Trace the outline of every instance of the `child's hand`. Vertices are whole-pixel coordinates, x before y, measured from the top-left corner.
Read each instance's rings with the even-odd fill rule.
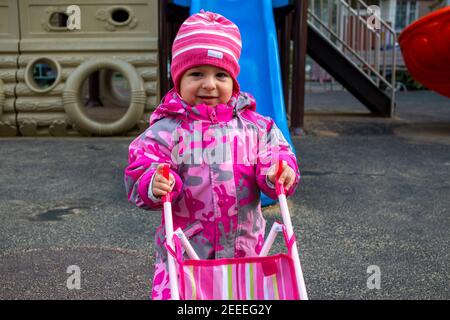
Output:
[[[295,181],[296,175],[293,169],[289,166],[287,164],[284,160],[283,163],[283,170],[280,176],[278,181],[284,186],[285,190],[289,190]],[[269,169],[268,174],[269,181],[275,184],[277,169],[278,171],[278,163],[276,163]]]
[[[166,195],[169,192],[171,192],[175,184],[175,180],[174,176],[170,173],[169,174],[169,181],[163,177],[162,172],[163,174],[163,168],[165,164],[159,164],[157,167],[153,181],[153,183],[152,192],[154,196],[159,197]]]

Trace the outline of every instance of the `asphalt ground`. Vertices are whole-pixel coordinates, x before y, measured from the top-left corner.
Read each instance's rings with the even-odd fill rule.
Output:
[[[396,117],[392,119],[373,118],[360,103],[344,91],[324,93],[309,93],[306,98],[307,110],[305,125],[306,135],[293,138],[302,174],[302,180],[295,195],[288,200],[297,237],[309,299],[449,299],[450,205],[450,100],[427,91],[399,93]],[[123,171],[126,165],[129,138],[7,138],[0,141],[0,299],[149,299],[153,269],[153,233],[160,220],[160,213],[141,210],[127,202],[123,182]],[[73,274],[69,266],[78,266],[81,279],[79,289],[69,289]],[[277,206],[264,208],[269,227],[274,219],[279,219]],[[284,251],[279,240],[271,253]]]

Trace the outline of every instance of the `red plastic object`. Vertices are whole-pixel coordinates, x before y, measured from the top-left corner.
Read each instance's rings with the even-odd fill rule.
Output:
[[[281,160],[279,160],[278,165],[276,176],[276,180],[275,184],[276,188],[276,195],[285,194],[285,190],[284,185],[279,183],[278,181],[283,171],[283,161]]]
[[[164,164],[162,171],[162,174],[165,179],[169,180],[170,166],[169,164]],[[162,201],[165,202],[170,202],[171,200],[170,192],[169,192],[164,196],[162,197]]]
[[[405,63],[413,78],[421,83],[428,88],[450,98],[450,5],[444,8],[431,13],[416,21],[403,30],[399,38],[399,42]]]

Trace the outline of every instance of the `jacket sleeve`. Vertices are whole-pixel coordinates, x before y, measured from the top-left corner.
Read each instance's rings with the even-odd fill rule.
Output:
[[[158,133],[158,121],[154,126],[149,128],[134,140],[131,143],[129,147],[128,164],[125,170],[124,179],[128,200],[141,208],[152,210],[158,209],[162,207],[162,200],[149,199],[149,189],[150,183],[158,165],[162,163],[166,163],[170,164],[170,171],[175,179],[175,185],[172,191],[172,198],[175,199],[180,194],[183,184],[181,179],[175,170],[177,168],[172,161],[171,156],[171,144],[168,133],[162,135]]]
[[[287,165],[291,167],[296,174],[295,181],[290,189],[286,193],[287,197],[293,194],[300,180],[300,174],[297,163],[296,157],[291,147],[273,120],[270,120],[267,125],[267,129],[265,133],[259,137],[256,170],[256,180],[259,187],[267,196],[273,199],[277,199],[277,195],[274,187],[267,178],[267,175],[269,168],[280,160],[286,161]]]

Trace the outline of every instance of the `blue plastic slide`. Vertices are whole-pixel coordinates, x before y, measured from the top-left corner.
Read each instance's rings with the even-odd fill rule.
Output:
[[[174,0],[175,5],[190,6],[190,14],[198,13],[201,9],[221,14],[235,23],[240,29],[243,47],[240,62],[241,71],[238,80],[242,91],[250,93],[255,96],[257,104],[257,110],[260,114],[271,117],[275,122],[291,146],[295,150],[291,140],[286,117],[278,49],[277,36],[273,15],[272,0]],[[266,206],[276,202],[262,194],[262,205]]]

